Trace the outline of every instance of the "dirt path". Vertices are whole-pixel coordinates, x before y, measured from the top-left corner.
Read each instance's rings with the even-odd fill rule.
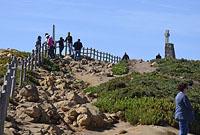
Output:
[[[122,134],[127,135],[176,135],[178,134],[178,130],[171,127],[165,127],[149,125],[150,126],[144,125],[133,126],[128,123],[122,121],[116,124],[115,124],[113,128],[100,131],[90,131],[86,130],[82,132],[75,134],[78,135],[118,135]]]
[[[86,74],[84,75],[79,73],[75,73],[75,77],[80,80],[84,80],[82,81],[89,83],[91,87],[92,86],[96,86],[100,84],[104,83],[114,78],[115,77],[107,77],[97,76],[90,74]]]
[[[157,69],[154,67],[152,67],[150,62],[144,62],[132,60],[132,61],[129,62],[129,68],[130,72],[137,71],[135,72],[143,73],[147,73],[155,71]]]

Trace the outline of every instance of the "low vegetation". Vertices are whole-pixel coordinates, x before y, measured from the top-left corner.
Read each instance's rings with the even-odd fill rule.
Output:
[[[7,63],[11,62],[11,58],[9,57],[1,57],[0,62],[0,84],[1,86],[3,82],[3,78],[7,70]],[[19,57],[23,58],[27,57],[29,54],[30,53],[24,52],[23,52],[15,50],[11,49],[13,50],[2,50],[1,53],[6,54],[10,54],[17,57],[18,59]],[[18,74],[20,73],[16,73]],[[16,75],[18,76],[20,75]]]
[[[188,95],[194,108],[196,121],[193,122],[190,129],[192,133],[198,134],[200,131],[200,90],[200,86],[198,73],[200,74],[198,67],[200,67],[200,62],[198,61],[179,60],[168,59],[164,59],[157,61],[158,68],[156,72],[143,74],[137,73],[133,73],[124,77],[120,77],[112,80],[108,82],[95,87],[86,88],[85,92],[98,93],[98,98],[96,104],[102,111],[111,113],[115,112],[122,111],[124,115],[124,120],[128,121],[133,124],[142,124],[165,125],[169,125],[177,128],[177,123],[174,119],[174,114],[175,106],[174,99],[177,93],[176,87],[178,83],[183,81],[188,82],[192,80],[195,82],[192,90],[188,91]]]
[[[120,75],[127,74],[129,70],[128,67],[128,62],[126,61],[120,61],[120,62],[113,66],[112,71],[114,75]]]
[[[60,70],[59,65],[58,65],[49,59],[48,58],[44,58],[43,61],[42,67],[47,70],[50,71],[59,71]]]

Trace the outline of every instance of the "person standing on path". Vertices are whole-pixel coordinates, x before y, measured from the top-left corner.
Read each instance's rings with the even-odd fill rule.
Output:
[[[73,46],[75,50],[74,59],[76,60],[80,60],[81,50],[83,46],[81,42],[80,43],[80,39],[77,39],[79,40],[75,42]]]
[[[189,123],[193,121],[194,120],[194,116],[192,107],[190,102],[186,94],[186,93],[188,89],[188,84],[184,83],[180,83],[177,88],[179,92],[176,96],[175,99],[176,106],[175,113],[175,118],[179,123],[179,135],[187,135],[189,132]],[[193,85],[191,84],[190,84],[189,87]]]
[[[60,37],[60,40],[58,41],[59,45],[59,54],[61,58],[62,56],[62,52],[64,48],[64,41],[63,37]]]
[[[65,40],[66,44],[67,47],[68,45],[69,49],[69,54],[70,56],[73,55],[73,48],[72,47],[73,43],[73,39],[71,35],[70,36],[70,32],[68,32],[68,35]]]
[[[47,33],[46,32],[45,36],[47,40],[48,50],[48,54],[50,58],[55,58],[54,51],[54,42],[52,37]]]

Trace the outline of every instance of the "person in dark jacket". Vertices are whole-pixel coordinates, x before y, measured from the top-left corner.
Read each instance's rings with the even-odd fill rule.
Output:
[[[157,56],[156,54],[156,59],[161,59],[162,58],[159,52]]]
[[[179,123],[179,135],[187,135],[187,134],[189,131],[189,123],[193,121],[194,120],[194,116],[191,104],[186,94],[186,92],[188,88],[188,84],[184,83],[180,83],[177,88],[179,91],[179,92],[176,97],[175,100],[176,105],[175,114],[175,118]]]
[[[124,57],[123,55],[122,60],[129,60],[129,57],[127,53],[125,51]]]
[[[59,54],[61,58],[62,56],[62,52],[64,48],[64,40],[61,36],[59,42],[58,40],[59,46]]]
[[[68,35],[65,40],[67,47],[68,45],[69,51],[69,55],[73,55],[73,48],[72,47],[73,43],[73,39],[71,35],[70,36],[70,32],[68,32]]]
[[[74,43],[73,47],[74,47],[75,52],[74,57],[75,60],[79,60],[80,58],[81,50],[83,46],[81,42],[80,43],[80,39],[78,39],[78,41]]]

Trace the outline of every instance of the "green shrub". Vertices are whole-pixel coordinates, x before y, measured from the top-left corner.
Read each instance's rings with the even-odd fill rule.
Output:
[[[28,71],[27,74],[27,83],[30,84],[40,85],[40,84],[37,78],[38,78],[38,74],[36,74],[36,73],[32,71]]]
[[[129,70],[128,67],[128,62],[126,61],[121,61],[112,67],[112,71],[114,75],[120,75],[127,74]]]
[[[158,72],[154,72],[152,73],[147,73],[143,74],[137,73],[133,73],[126,76],[113,79],[108,82],[95,87],[91,87],[86,89],[85,91],[99,94],[98,95],[98,98],[95,104],[97,106],[104,112],[113,112],[122,111],[124,114],[124,119],[129,122],[133,124],[146,124],[163,125],[167,124],[177,128],[177,121],[176,123],[173,116],[174,114],[175,106],[174,99],[177,93],[177,84],[183,81],[189,82],[191,79],[182,79],[178,77],[174,77]],[[193,133],[197,133],[197,131],[200,131],[200,96],[199,98],[200,92],[200,85],[198,82],[194,84],[193,89],[188,91],[188,95],[190,99],[195,111],[196,121],[192,125],[191,130]]]
[[[157,61],[158,63],[158,72],[164,75],[167,75],[177,77],[181,77],[185,79],[190,79],[200,81],[200,61],[189,60],[183,59],[175,60],[177,59],[172,59],[166,58],[168,59],[162,59]]]
[[[60,71],[59,65],[55,64],[54,62],[47,58],[44,58],[42,66],[43,68],[49,71]]]

